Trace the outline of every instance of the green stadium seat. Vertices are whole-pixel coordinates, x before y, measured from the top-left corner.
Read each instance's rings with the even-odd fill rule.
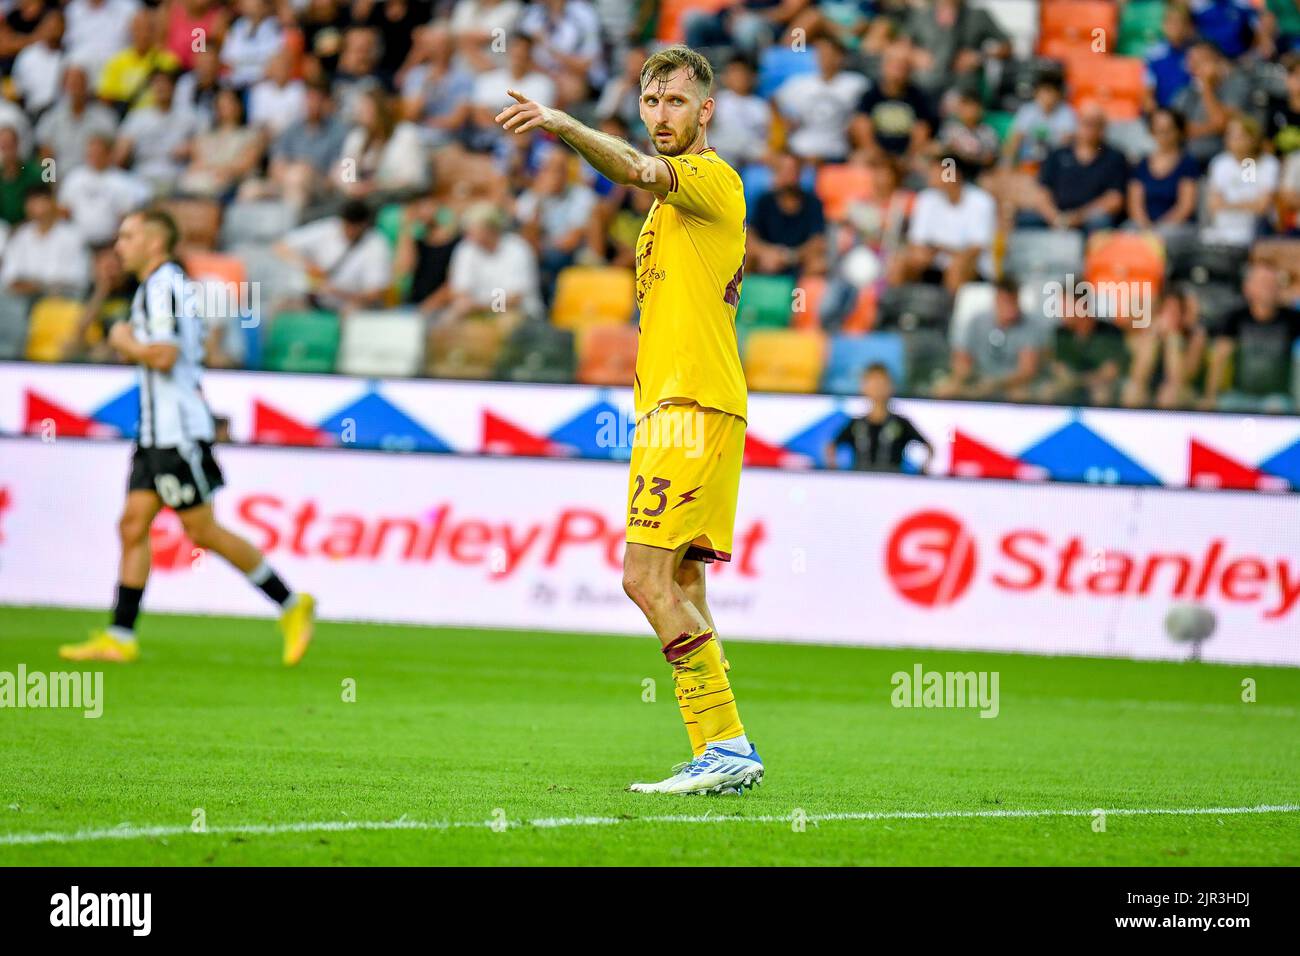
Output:
[[[269,370],[295,372],[334,372],[341,335],[339,317],[331,312],[314,311],[310,312],[287,312],[279,314],[270,324],[264,346],[263,367]]]
[[[503,348],[497,370],[497,377],[511,381],[549,383],[571,383],[575,377],[577,364],[573,332],[539,322],[527,322],[514,331]]]
[[[984,120],[997,134],[1000,143],[1004,143],[1009,135],[1014,118],[1014,113],[1007,111],[987,111]]]
[[[1117,53],[1121,56],[1144,57],[1149,47],[1162,40],[1162,25],[1165,8],[1164,0],[1132,0],[1122,6],[1119,27],[1119,39]]]
[[[796,284],[795,278],[790,276],[759,275],[745,275],[736,315],[737,335],[743,340],[754,329],[779,329],[788,328],[791,322],[793,295]]]

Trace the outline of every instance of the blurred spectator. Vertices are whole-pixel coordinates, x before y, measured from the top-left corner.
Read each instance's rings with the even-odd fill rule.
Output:
[[[376,71],[387,87],[392,88],[394,78],[411,52],[414,32],[431,18],[431,0],[353,0],[352,15],[354,23],[372,27],[378,36],[380,49]]]
[[[737,56],[730,59],[721,74],[721,88],[715,94],[715,110],[708,129],[709,142],[725,160],[737,168],[762,161],[767,154],[772,122],[772,109],[769,102],[755,94],[756,76],[752,65],[745,57]]]
[[[156,71],[175,72],[179,67],[179,60],[172,52],[158,45],[154,11],[141,9],[130,19],[130,46],[113,55],[107,62],[98,78],[97,91],[100,98],[111,103],[133,105],[144,89],[150,76]]]
[[[374,197],[374,201],[392,201],[427,186],[429,175],[426,154],[417,128],[409,122],[399,120],[396,99],[378,88],[361,93],[356,102],[355,124],[343,141],[338,175],[343,193],[352,198]]]
[[[1259,126],[1252,117],[1237,116],[1229,121],[1225,135],[1226,150],[1212,161],[1207,174],[1207,202],[1208,224],[1201,235],[1204,242],[1247,247],[1256,237],[1265,218],[1272,209],[1279,181],[1279,163],[1274,155],[1259,152]]]
[[[939,398],[968,398],[1028,401],[1043,375],[1048,332],[1044,324],[1024,316],[1020,308],[1018,283],[1007,276],[997,283],[993,310],[975,314],[959,331],[953,343],[951,373],[934,387],[933,394]]]
[[[773,41],[784,31],[787,21],[810,6],[805,0],[741,0],[715,13],[703,8],[688,8],[682,16],[687,44],[693,48],[732,45],[749,54],[756,53],[760,47]]]
[[[118,165],[127,166],[150,182],[157,191],[170,192],[189,157],[191,140],[201,127],[195,114],[174,99],[175,81],[169,73],[156,72],[150,81],[151,104],[130,111],[121,125],[116,149]]]
[[[1223,135],[1231,113],[1246,107],[1250,93],[1250,84],[1246,77],[1232,66],[1212,43],[1201,41],[1194,44],[1187,54],[1187,65],[1192,81],[1173,98],[1171,106],[1185,117],[1189,152],[1203,167],[1223,149]]]
[[[797,157],[785,152],[774,160],[771,188],[760,196],[748,218],[746,268],[759,273],[781,273],[796,277],[802,273],[823,274],[826,268],[826,226],[821,200],[812,192],[804,189],[801,184],[803,164]]]
[[[1021,105],[1015,112],[1004,148],[1004,153],[1015,165],[1040,164],[1054,151],[1068,145],[1077,128],[1077,119],[1074,109],[1065,101],[1063,79],[1058,72],[1050,71],[1039,75],[1035,83],[1033,99]]]
[[[261,131],[244,123],[243,99],[233,89],[225,88],[218,95],[216,102],[216,122],[212,127],[201,132],[194,138],[189,165],[179,179],[178,191],[186,195],[207,198],[231,199],[239,183],[251,174],[260,163],[264,152],[264,140]]]
[[[799,158],[821,162],[843,162],[850,152],[846,130],[855,106],[862,97],[867,80],[858,72],[843,69],[844,51],[833,38],[823,35],[814,42],[819,71],[792,76],[783,83],[775,94],[775,106],[790,129],[786,148]]]
[[[67,344],[64,360],[82,359],[100,364],[121,362],[121,358],[108,344],[108,331],[116,321],[129,320],[132,302],[138,283],[134,275],[126,271],[112,245],[107,245],[94,252],[92,265],[93,277],[91,292],[83,308],[77,331]],[[92,328],[97,328],[99,341],[94,345],[87,345],[88,334]]]
[[[555,83],[558,95],[557,105],[562,107],[587,99],[590,90],[600,89],[607,77],[601,44],[600,22],[592,5],[586,0],[533,0],[524,10],[518,22],[518,31],[531,37],[536,45],[532,52],[536,61]]]
[[[830,469],[838,468],[839,449],[847,446],[851,452],[851,468],[858,471],[902,471],[906,450],[914,443],[923,446],[925,457],[919,469],[923,473],[927,471],[934,456],[934,448],[907,418],[895,412],[891,406],[895,386],[888,369],[884,364],[875,363],[868,366],[862,374],[862,393],[870,403],[866,415],[850,420],[824,449],[824,466]]]
[[[1197,211],[1199,170],[1197,164],[1185,151],[1183,143],[1184,125],[1181,116],[1171,110],[1160,108],[1148,118],[1148,126],[1156,149],[1138,162],[1128,183],[1127,216],[1137,228],[1155,229],[1169,241],[1169,237],[1192,230]]]
[[[1292,390],[1292,352],[1300,335],[1300,313],[1280,304],[1280,283],[1277,271],[1271,266],[1258,263],[1249,266],[1242,287],[1245,304],[1227,316],[1213,343],[1210,366],[1202,407],[1242,412],[1288,413],[1296,409]],[[1231,391],[1227,389],[1229,365],[1233,368]]]
[[[227,81],[241,91],[264,78],[267,63],[283,46],[284,36],[280,21],[275,17],[270,0],[238,0],[239,16],[231,25],[221,46],[221,61],[228,71]]]
[[[1096,316],[1093,301],[1082,296],[1065,302],[1064,314],[1053,338],[1053,357],[1050,364],[1049,380],[1040,391],[1042,399],[1050,402],[1077,405],[1109,406],[1116,402],[1118,385],[1126,370],[1127,352],[1124,335],[1115,325]]]
[[[1192,82],[1186,58],[1196,36],[1191,14],[1183,0],[1174,0],[1165,6],[1162,22],[1163,41],[1151,47],[1145,56],[1148,108],[1155,106],[1165,108],[1173,106],[1175,97]]]
[[[90,266],[87,249],[76,227],[61,219],[51,188],[46,183],[37,183],[27,191],[25,202],[26,219],[12,234],[4,252],[3,262],[0,266],[0,284],[9,294],[34,297],[49,295],[77,297],[88,283]]]
[[[1287,68],[1284,96],[1272,99],[1269,105],[1267,117],[1266,138],[1280,157],[1300,149],[1300,56],[1293,56]]]
[[[25,199],[30,190],[44,184],[41,163],[24,160],[17,133],[11,128],[0,126],[0,219],[10,224],[16,224],[22,221],[26,215]]]
[[[330,76],[335,73],[343,45],[343,36],[350,19],[348,5],[340,0],[308,0],[298,19],[299,26],[303,34],[305,52],[318,64],[321,76]]]
[[[1133,331],[1129,337],[1131,357],[1129,373],[1123,387],[1122,402],[1127,407],[1148,407],[1152,405],[1167,409],[1190,408],[1196,404],[1205,378],[1208,336],[1198,317],[1198,305],[1195,296],[1178,289],[1168,289],[1163,292],[1155,306],[1155,318],[1150,328]]]
[[[112,165],[113,138],[106,134],[97,134],[91,138],[87,146],[86,161],[65,174],[61,180],[58,192],[59,202],[88,245],[93,247],[111,244],[123,217],[148,202],[152,191],[147,183],[127,171]]]
[[[1106,119],[1100,107],[1093,105],[1084,110],[1072,145],[1058,149],[1049,154],[1039,171],[1040,188],[1035,193],[1032,209],[1021,214],[1018,225],[1022,227],[1048,227],[1089,231],[1111,228],[1122,218],[1127,188],[1128,169],[1124,156],[1104,142]]]
[[[538,69],[533,57],[535,41],[527,35],[517,34],[510,38],[508,48],[508,65],[479,75],[475,82],[473,91],[472,123],[475,130],[469,143],[470,148],[487,151],[504,134],[493,119],[508,103],[513,102],[507,93],[507,89],[515,89],[534,101],[545,104],[556,103],[557,88],[551,77]]]
[[[64,72],[62,81],[63,95],[41,118],[36,127],[35,136],[43,156],[53,158],[64,174],[84,161],[89,140],[96,135],[114,136],[117,126],[117,117],[109,108],[92,99],[89,93],[89,79],[84,70],[77,66],[68,66]]]
[[[568,148],[556,147],[547,154],[531,187],[518,198],[515,209],[516,218],[520,224],[520,233],[537,253],[543,297],[546,302],[552,301],[555,283],[559,272],[573,263],[586,238],[589,223],[594,214],[597,199],[595,193],[585,184],[576,182],[573,174],[574,160]]]
[[[460,0],[453,7],[448,25],[457,48],[470,62],[475,70],[483,71],[505,65],[505,51],[498,42],[514,32],[523,9],[521,0]]]
[[[528,242],[520,236],[506,231],[506,216],[498,209],[489,203],[474,203],[463,215],[464,240],[457,245],[451,256],[448,279],[450,291],[446,307],[440,313],[439,320],[444,323],[459,321],[471,316],[485,314],[501,316],[503,323],[517,321],[521,316],[541,317],[540,290],[536,256]]]
[[[387,239],[373,228],[373,215],[364,202],[352,200],[345,203],[339,215],[314,221],[294,229],[273,247],[273,253],[282,260],[301,269],[307,277],[310,290],[307,300],[312,306],[338,312],[382,306],[392,277],[392,256]]]
[[[928,97],[910,81],[911,69],[911,50],[907,43],[893,43],[885,51],[881,60],[879,81],[874,83],[859,97],[850,128],[854,146],[871,153],[881,149],[895,157],[916,156],[929,140],[936,124]]]
[[[1248,0],[1190,0],[1190,7],[1198,33],[1226,56],[1235,59],[1255,45],[1258,22],[1258,13]],[[1264,55],[1271,55],[1271,50]]]
[[[450,300],[449,272],[451,257],[461,237],[455,212],[447,205],[440,204],[429,196],[405,205],[400,225],[394,261],[395,279],[399,285],[410,279],[405,299],[424,312],[431,313],[444,308]]]
[[[254,85],[248,95],[248,122],[273,137],[280,134],[291,125],[301,120],[304,114],[306,93],[304,84],[293,76],[292,68],[293,60],[290,51],[282,50],[273,57],[268,64],[266,78]]]
[[[267,179],[249,180],[241,187],[240,196],[247,199],[281,198],[300,209],[326,191],[348,132],[347,127],[336,115],[327,80],[317,79],[307,83],[304,100],[305,117],[287,128],[271,145]]]
[[[379,57],[378,36],[374,29],[360,27],[351,27],[342,34],[342,44],[336,67],[329,75],[341,115],[349,119],[355,119],[356,104],[361,95],[383,87],[377,75]]]
[[[633,47],[624,52],[622,72],[605,84],[594,107],[595,117],[601,121],[614,116],[627,127],[634,128],[640,124],[640,73],[646,57],[643,48]],[[717,107],[710,125],[710,145],[715,143],[717,121],[722,112]],[[770,105],[764,100],[763,105],[770,115]]]
[[[37,30],[46,13],[44,0],[20,0],[9,8],[0,22],[0,69],[7,73],[11,69],[15,59],[20,52],[35,41]]]
[[[71,0],[65,7],[66,27],[64,42],[70,60],[85,68],[89,76],[97,79],[105,65],[116,53],[130,46],[130,23],[141,6],[134,0]]]
[[[16,57],[12,72],[13,82],[25,109],[33,115],[39,115],[53,104],[58,98],[66,57],[62,47],[64,20],[62,12],[55,9],[49,11],[42,19],[29,44]]]
[[[913,209],[905,249],[890,262],[889,282],[896,284],[923,281],[941,282],[951,294],[978,275],[989,277],[993,274],[992,247],[997,225],[997,211],[994,199],[981,188],[968,182],[961,164],[953,155],[937,155],[932,159],[929,172],[929,186],[918,195]]]
[[[998,159],[1000,146],[997,132],[983,120],[984,110],[978,94],[967,90],[958,90],[954,96],[952,113],[940,126],[937,142],[942,150],[955,157],[966,166],[973,176],[992,167]]]
[[[421,29],[416,36],[412,57],[401,81],[404,117],[419,127],[423,141],[427,146],[435,148],[452,143],[469,119],[471,97],[474,91],[475,74],[461,64],[456,56],[451,34],[444,25],[435,24]]]
[[[974,90],[979,88],[983,66],[987,57],[1004,58],[1010,55],[1011,47],[1007,36],[987,10],[962,0],[930,0],[914,6],[902,30],[913,46],[912,63],[917,72],[917,84],[929,91],[945,90],[955,85]]]
[[[210,50],[194,54],[194,67],[177,79],[174,97],[178,106],[192,114],[200,127],[210,125],[215,119],[217,95],[224,86],[221,77],[221,62],[215,50]]]
[[[177,60],[181,69],[189,70],[194,67],[198,53],[208,50],[215,51],[221,47],[229,26],[228,12],[218,0],[163,0],[164,46]]]

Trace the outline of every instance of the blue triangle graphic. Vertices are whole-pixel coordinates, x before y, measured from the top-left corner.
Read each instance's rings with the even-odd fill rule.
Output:
[[[140,416],[139,385],[134,385],[127,390],[109,401],[93,412],[90,417],[100,423],[114,427],[126,438],[136,439]]]
[[[1038,466],[1046,470],[1053,480],[1108,484],[1143,485],[1157,485],[1161,483],[1155,476],[1102,438],[1080,421],[1075,420],[1040,441],[1017,456],[1024,463]]]
[[[630,460],[635,423],[631,415],[626,415],[616,406],[607,400],[602,400],[585,409],[549,433],[547,437],[553,441],[573,448],[577,457],[614,460]]]
[[[1300,490],[1300,440],[1277,453],[1259,465],[1260,470],[1284,479],[1289,482],[1293,489]]]
[[[825,446],[852,419],[841,410],[837,410],[816,422],[784,443],[783,447],[791,452],[811,457],[818,467],[822,467]],[[851,459],[842,448],[840,453],[841,465],[847,464]]]
[[[336,435],[341,446],[401,451],[449,452],[450,446],[375,392],[371,391],[318,424],[318,428]],[[354,440],[344,442],[344,431],[351,425],[348,437]]]

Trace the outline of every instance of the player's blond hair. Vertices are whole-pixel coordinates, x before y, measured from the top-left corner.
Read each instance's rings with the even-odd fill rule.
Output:
[[[695,83],[701,101],[707,99],[711,91],[713,82],[713,71],[708,59],[685,45],[678,44],[664,48],[651,55],[643,64],[640,75],[640,84],[643,91],[649,82],[665,81],[679,70],[685,70],[688,79]]]

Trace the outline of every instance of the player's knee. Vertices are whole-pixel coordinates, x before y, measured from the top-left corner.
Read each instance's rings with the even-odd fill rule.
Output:
[[[140,515],[128,512],[120,517],[118,525],[119,536],[123,545],[128,547],[138,544],[147,537],[150,523]]]
[[[653,586],[651,577],[639,569],[625,567],[623,575],[623,588],[626,595],[643,610],[655,606],[655,590]]]
[[[211,520],[197,521],[186,521],[182,519],[183,526],[187,537],[196,547],[207,550],[212,549],[216,542],[218,528],[215,522]]]

